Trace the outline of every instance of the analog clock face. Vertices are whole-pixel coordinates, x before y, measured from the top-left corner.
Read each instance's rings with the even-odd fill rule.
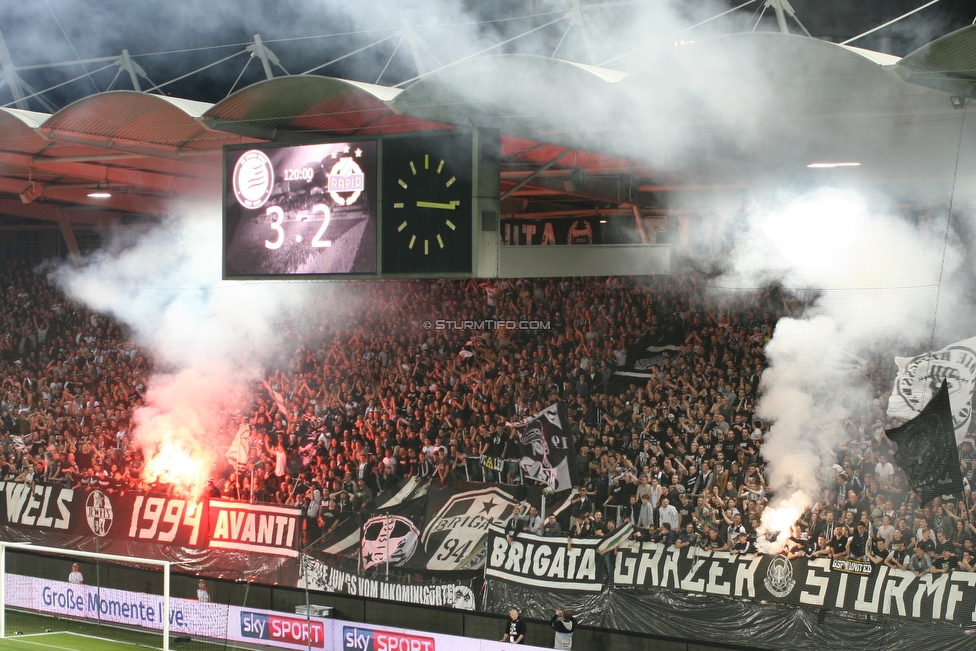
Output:
[[[471,134],[457,134],[390,139],[384,143],[383,218],[383,273],[467,273],[471,272],[472,204],[471,182],[472,166]]]

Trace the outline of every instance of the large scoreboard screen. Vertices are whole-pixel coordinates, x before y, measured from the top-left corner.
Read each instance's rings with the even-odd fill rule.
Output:
[[[248,147],[229,147],[225,149],[224,230],[224,278],[253,278],[286,276],[377,273],[377,144],[375,140],[291,145],[259,145]]]
[[[497,219],[499,199],[500,132],[493,128],[431,130],[357,138],[348,136],[327,141],[288,141],[224,147],[223,236],[223,278],[233,280],[306,278],[415,278],[470,277],[480,272],[497,274]]]

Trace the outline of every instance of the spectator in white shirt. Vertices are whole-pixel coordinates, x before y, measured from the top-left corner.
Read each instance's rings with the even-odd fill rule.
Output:
[[[672,531],[679,529],[680,517],[676,508],[669,503],[669,499],[665,497],[661,499],[661,505],[659,508],[659,524],[670,523]]]
[[[895,530],[888,515],[884,515],[882,518],[882,523],[877,528],[876,535],[885,540],[886,544],[890,549]]]
[[[80,567],[78,563],[74,563],[71,568],[71,571],[68,578],[69,583],[79,585],[84,583],[83,575],[80,570]]]
[[[883,486],[888,486],[895,471],[894,466],[888,461],[884,455],[881,455],[875,469],[879,482]]]

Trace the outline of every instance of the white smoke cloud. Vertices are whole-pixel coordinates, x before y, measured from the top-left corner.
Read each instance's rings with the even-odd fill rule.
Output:
[[[774,423],[764,443],[763,454],[768,462],[769,487],[776,495],[763,521],[770,531],[788,532],[777,519],[778,509],[797,513],[814,500],[836,447],[847,438],[846,422],[885,404],[872,394],[862,374],[851,370],[850,360],[876,351],[891,355],[893,346],[930,346],[934,328],[959,321],[960,289],[948,281],[964,259],[961,251],[945,233],[945,225],[924,232],[903,218],[874,207],[883,203],[846,191],[820,190],[795,199],[768,203],[750,210],[747,229],[732,252],[732,271],[718,280],[716,285],[755,286],[777,280],[793,290],[807,293],[814,300],[803,315],[780,319],[766,348],[768,368],[763,375],[759,416]]]
[[[4,34],[15,63],[22,66],[119,55],[126,48],[157,84],[205,67],[247,45],[256,33],[292,75],[319,66],[357,50],[361,51],[318,72],[340,77],[394,85],[418,75],[417,58],[425,73],[478,53],[496,54],[518,52],[598,64],[634,50],[638,52],[610,65],[628,70],[640,65],[647,43],[670,42],[673,34],[728,9],[727,3],[716,0],[692,3],[681,2],[581,3],[579,14],[566,0],[532,0],[528,2],[471,3],[449,0],[345,2],[340,0],[297,0],[287,3],[269,3],[256,0],[185,0],[175,5],[162,3],[127,3],[123,22],[119,20],[119,2],[95,3],[72,0],[50,0],[48,8],[39,12],[27,4],[6,6]],[[176,95],[206,101],[218,101],[241,73],[237,90],[264,78],[263,66],[252,64],[242,72],[248,57],[242,55],[164,89]],[[83,77],[46,96],[59,108],[96,90],[131,88],[126,73],[116,79],[117,67],[93,64],[91,77]],[[78,75],[77,65],[52,73],[49,69],[21,71],[26,81],[41,89]],[[739,31],[749,12],[736,12],[725,20],[703,25],[683,36],[700,38],[714,32]],[[5,88],[0,97],[7,102],[13,98]]]
[[[874,94],[895,95],[872,76],[853,84],[835,69],[838,52],[814,54],[794,49],[790,37],[754,41],[734,38],[677,49],[666,37],[725,8],[721,3],[653,3],[630,4],[616,15],[607,7],[589,7],[584,26],[565,21],[491,52],[519,51],[559,57],[596,64],[654,41],[659,45],[609,63],[632,74],[611,88],[587,95],[530,70],[491,76],[492,61],[485,61],[485,75],[469,75],[470,89],[457,88],[459,104],[477,91],[497,100],[506,87],[511,106],[540,106],[532,126],[556,140],[563,131],[599,151],[612,150],[669,168],[689,164],[691,178],[716,161],[738,170],[780,159],[780,134],[804,133],[787,148],[816,153],[837,139],[838,123],[786,122],[776,129],[769,118],[795,114],[811,101],[863,89],[874,116]],[[954,245],[944,259],[944,231],[922,232],[897,217],[875,213],[863,197],[826,192],[795,199],[768,201],[748,212],[750,226],[734,254],[733,272],[719,282],[741,286],[780,279],[787,287],[808,289],[817,300],[802,318],[781,319],[767,348],[770,366],[764,377],[760,415],[777,423],[764,446],[777,499],[816,494],[824,461],[844,435],[844,421],[875,399],[849,370],[850,357],[892,341],[921,345],[931,340],[939,285],[961,261]],[[302,288],[220,282],[218,207],[185,209],[182,215],[128,243],[99,252],[82,271],[61,270],[61,281],[71,296],[121,319],[171,372],[153,379],[148,397],[155,408],[138,413],[139,433],[150,446],[177,427],[169,418],[203,429],[213,408],[234,385],[257,377],[273,348],[275,317],[304,301]],[[259,30],[266,39],[295,35],[295,25],[319,34],[334,30],[337,15],[349,30],[399,27],[405,19],[423,35],[433,51],[420,53],[428,68],[476,53],[527,28],[517,21],[482,24],[475,4],[447,1],[402,3],[341,3],[303,2],[262,12],[257,2],[234,3],[193,0],[177,12],[161,5],[151,20],[136,20],[125,35],[135,41],[164,34],[179,33],[189,41],[165,46],[213,44],[230,37],[204,33],[209,26],[248,38]],[[877,131],[851,127],[849,138],[884,159],[899,159],[933,146],[941,156],[941,140],[885,132],[886,120],[899,125],[901,117],[873,118]],[[299,41],[292,59],[284,42],[271,45],[292,72],[312,58],[313,42]],[[36,19],[26,8],[21,19],[28,48],[43,51],[53,32],[27,29]],[[105,42],[89,41],[80,49],[84,57],[116,53],[130,42],[105,36]],[[941,328],[961,320],[951,311],[958,297],[943,285],[937,320]],[[77,10],[77,28],[90,36],[109,32],[83,27],[93,15],[88,3],[66,2],[54,8]],[[383,84],[416,74],[405,45]],[[371,74],[387,63],[397,41],[368,54]],[[565,10],[569,3],[532,3],[541,12]],[[691,41],[708,35],[710,26],[685,36]],[[178,23],[192,32],[164,28]],[[178,411],[197,403],[190,415]],[[716,31],[735,31],[717,22]]]
[[[217,415],[233,407],[247,383],[257,379],[283,343],[275,328],[277,321],[306,302],[311,285],[290,284],[284,292],[281,284],[221,281],[221,225],[219,204],[176,206],[173,217],[143,233],[119,233],[109,245],[89,257],[81,270],[65,265],[57,270],[57,280],[69,296],[121,321],[131,329],[133,341],[149,350],[160,370],[149,380],[144,405],[134,413],[134,442],[150,456],[161,455],[159,468],[148,467],[149,474],[183,471],[175,480],[199,492],[213,463],[227,442],[217,435]],[[192,460],[192,468],[179,466]]]

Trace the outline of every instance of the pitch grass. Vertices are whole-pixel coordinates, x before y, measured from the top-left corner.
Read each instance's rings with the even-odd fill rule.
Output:
[[[119,628],[65,618],[21,612],[8,609],[6,613],[6,638],[0,639],[0,651],[145,651],[149,649],[162,649],[162,636],[160,632],[142,632],[138,630]],[[229,647],[225,643],[194,638],[190,639],[171,634],[170,647],[173,651],[223,651]]]

